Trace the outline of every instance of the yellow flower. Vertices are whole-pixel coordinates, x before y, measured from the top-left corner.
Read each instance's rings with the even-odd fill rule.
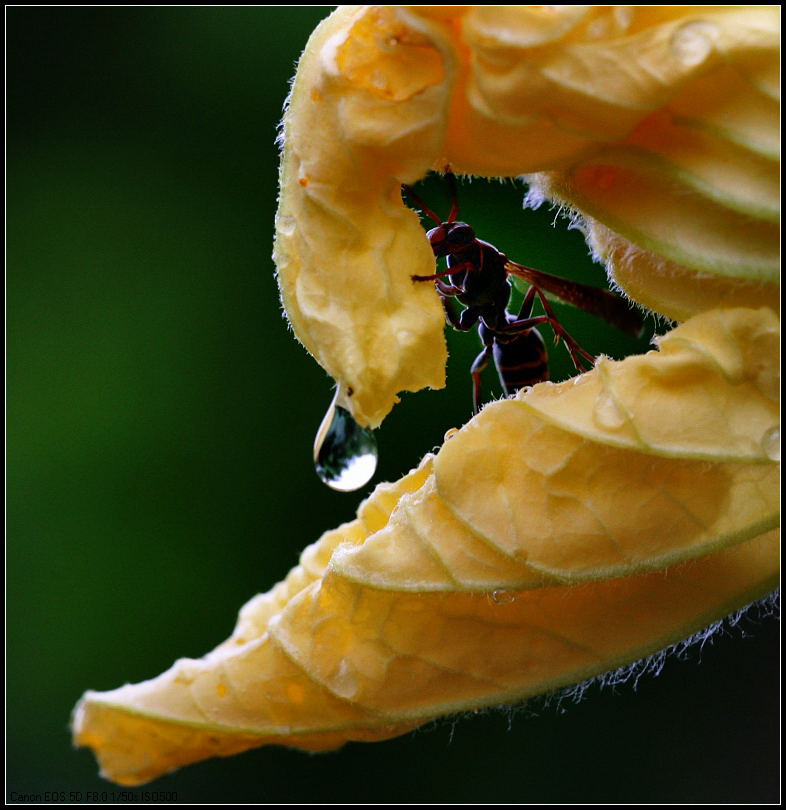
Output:
[[[444,318],[437,295],[426,285],[412,285],[408,276],[433,273],[434,259],[415,214],[403,205],[398,187],[450,165],[455,172],[488,176],[529,175],[532,201],[553,198],[582,213],[590,245],[605,260],[616,283],[643,305],[677,320],[716,306],[776,306],[778,301],[779,213],[779,16],[777,8],[556,7],[345,7],[336,12],[314,32],[300,64],[286,117],[275,253],[283,301],[297,337],[344,390],[352,390],[351,410],[360,425],[378,427],[401,391],[444,386]]]
[[[658,350],[617,362],[602,360],[588,373],[558,385],[543,384],[486,408],[402,480],[377,487],[353,521],[323,535],[282,583],[244,606],[233,636],[201,660],[181,660],[156,680],[84,696],[74,715],[75,740],[94,748],[107,778],[134,785],[184,764],[272,742],[323,751],[348,741],[390,738],[444,713],[519,699],[580,681],[662,649],[769,592],[778,582],[779,469],[778,166],[778,13],[776,8],[570,7],[349,7],[339,9],[315,31],[301,60],[285,122],[275,254],[283,300],[297,336],[339,383],[358,423],[378,426],[402,391],[444,384],[443,312],[434,289],[410,282],[410,274],[432,274],[435,260],[415,214],[403,205],[399,188],[435,168],[491,176],[528,174],[532,200],[553,199],[579,212],[589,242],[620,287],[645,306],[684,322],[659,340]]]

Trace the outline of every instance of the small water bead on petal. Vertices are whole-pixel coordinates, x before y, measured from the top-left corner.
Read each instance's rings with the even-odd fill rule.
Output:
[[[599,427],[606,429],[617,429],[623,426],[627,418],[609,391],[604,391],[598,397],[595,403],[593,411],[593,418]]]
[[[699,64],[708,58],[712,51],[716,40],[720,32],[718,26],[712,22],[701,20],[693,20],[686,23],[676,30],[671,39],[671,53],[681,62],[685,65],[692,66]]]
[[[344,659],[340,663],[337,670],[330,679],[332,690],[341,697],[350,700],[356,696],[360,687],[358,673],[348,660]]]
[[[780,462],[780,430],[779,425],[770,428],[764,435],[762,439],[762,447],[767,457],[773,461]]]
[[[316,435],[314,446],[314,461],[317,474],[326,485],[335,490],[343,492],[349,492],[359,489],[369,482],[375,473],[378,459],[377,443],[372,431],[361,427],[353,418],[348,410],[338,403],[343,393],[338,389]]]
[[[278,230],[282,235],[289,236],[294,236],[297,226],[297,222],[294,216],[280,216],[277,221],[276,226]]]
[[[625,32],[630,26],[633,20],[634,14],[633,7],[620,5],[620,6],[613,6],[613,18],[620,33]]]
[[[488,598],[489,598],[490,603],[497,605],[508,605],[515,601],[515,593],[504,589],[497,589],[490,593]]]

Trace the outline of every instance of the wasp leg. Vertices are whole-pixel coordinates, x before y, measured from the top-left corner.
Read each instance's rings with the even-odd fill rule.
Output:
[[[557,338],[563,340],[575,367],[579,372],[583,372],[594,366],[595,358],[584,350],[580,346],[569,334],[553,315],[545,315],[513,320],[504,327],[497,330],[502,333],[514,333],[523,332],[542,324],[549,324],[553,329]],[[583,367],[582,359],[590,364],[588,368]]]
[[[442,302],[448,323],[456,330],[461,330],[460,321],[460,315],[463,314],[458,312],[452,299],[452,297],[446,297],[451,294],[444,294],[443,292]]]
[[[553,325],[554,321],[547,315],[540,315],[519,319],[515,319],[508,321],[506,325],[496,327],[495,331],[504,334],[515,334],[525,332],[540,325],[547,324]]]
[[[583,371],[578,356],[579,354],[586,359],[593,366],[595,362],[595,358],[581,348],[577,342],[566,331],[559,322],[545,295],[540,289],[533,287],[536,291],[546,314],[552,319],[555,335],[555,345],[562,339],[571,356],[575,367],[580,371]]]
[[[539,289],[533,286],[530,289],[535,292],[538,296],[545,312],[555,323],[559,323],[559,322],[555,314],[544,293]],[[554,345],[556,346],[559,342],[561,336],[555,328],[555,338]]]
[[[488,365],[492,355],[494,340],[494,335],[481,323],[479,327],[479,335],[484,345],[484,349],[476,358],[471,368],[471,374],[473,382],[473,413],[478,413],[480,408],[481,392],[480,377],[482,373]],[[476,321],[479,316],[479,312],[474,316]],[[472,310],[467,309],[462,315]]]
[[[458,312],[452,299],[444,296],[442,300],[447,319],[451,326],[458,331],[470,331],[476,324],[480,316],[480,310],[471,307]]]
[[[581,348],[575,339],[573,339],[559,322],[545,295],[540,289],[533,287],[536,291],[546,314],[552,319],[555,335],[555,345],[562,339],[571,356],[574,365],[580,372],[584,370],[581,366],[579,359],[579,355],[589,361],[592,367],[595,362],[595,358]]]
[[[434,274],[426,276],[414,275],[410,276],[412,280],[417,282],[426,281],[433,281],[438,280],[445,276],[456,274],[475,268],[470,262],[460,262],[462,263],[455,264],[445,270],[439,271]]]
[[[449,268],[447,269],[428,276],[414,275],[411,276],[411,280],[417,282],[429,281],[433,281],[438,280],[445,276],[450,275],[455,271]]]
[[[473,382],[473,414],[478,413],[480,408],[480,396],[481,392],[480,383],[480,376],[487,366],[491,358],[492,350],[492,346],[486,346],[475,360],[471,368],[471,374]]]
[[[546,315],[551,318],[553,323],[559,323],[557,318],[547,299],[541,290],[534,286],[530,286],[523,301],[521,309],[516,319],[517,321],[522,320],[529,319],[531,315],[536,294],[540,300]],[[556,347],[562,335],[555,329],[555,339],[554,344]]]
[[[437,279],[435,286],[438,292],[443,296],[443,300],[447,298],[452,298],[465,293],[465,289],[459,286],[447,284]]]
[[[535,297],[537,290],[532,286],[528,289],[516,320],[521,320],[529,318],[531,315]]]

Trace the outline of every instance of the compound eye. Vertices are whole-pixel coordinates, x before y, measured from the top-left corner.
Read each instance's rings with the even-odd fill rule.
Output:
[[[468,225],[464,223],[454,223],[447,235],[447,240],[450,245],[455,246],[467,246],[475,240],[475,234],[473,229]]]
[[[441,225],[432,229],[427,232],[427,237],[429,241],[433,246],[437,246],[445,242],[446,236],[445,228]]]

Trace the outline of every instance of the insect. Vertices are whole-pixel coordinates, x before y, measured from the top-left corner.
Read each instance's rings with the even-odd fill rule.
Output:
[[[620,297],[610,292],[556,276],[513,262],[494,246],[477,238],[471,226],[458,220],[458,200],[455,175],[447,173],[452,199],[451,209],[447,220],[443,221],[419,199],[409,186],[401,186],[404,192],[437,226],[426,233],[436,257],[447,259],[447,269],[428,276],[412,275],[414,282],[433,281],[442,300],[448,322],[458,331],[469,331],[476,326],[484,348],[471,366],[474,412],[479,410],[481,398],[481,375],[493,357],[503,389],[509,396],[524,388],[549,379],[548,358],[544,341],[537,327],[547,324],[554,330],[555,346],[562,340],[578,372],[590,369],[595,361],[567,332],[557,318],[546,296],[547,292],[594,315],[636,337],[641,335],[643,324],[641,317]],[[530,285],[518,313],[508,311],[512,288],[509,276],[521,278]],[[540,300],[544,315],[532,315],[535,298]],[[460,312],[455,305],[456,300],[465,307]]]

